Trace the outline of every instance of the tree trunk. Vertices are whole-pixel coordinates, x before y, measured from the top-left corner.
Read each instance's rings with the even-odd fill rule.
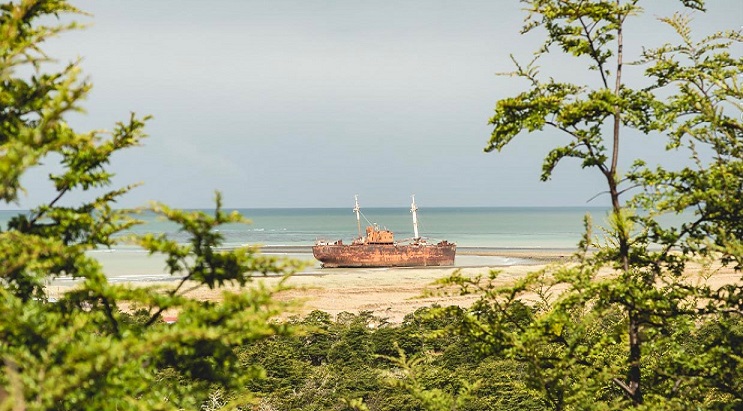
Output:
[[[642,404],[643,400],[641,385],[641,354],[640,319],[633,308],[628,308],[628,325],[629,353],[628,362],[629,368],[627,377],[628,384],[621,384],[634,405]],[[613,145],[611,167],[607,176],[612,203],[613,213],[620,220],[621,206],[617,184],[617,171],[621,122],[621,108],[617,104],[614,108]],[[619,25],[617,29],[617,63],[615,87],[614,94],[619,97],[622,81],[623,55],[623,16],[619,12],[617,18]],[[630,274],[629,259],[629,234],[623,226],[618,232],[619,250],[618,258],[625,276]],[[620,0],[616,0],[617,9],[620,9]]]

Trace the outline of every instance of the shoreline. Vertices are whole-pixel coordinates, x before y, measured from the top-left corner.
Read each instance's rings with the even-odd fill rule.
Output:
[[[362,311],[370,311],[392,323],[400,323],[408,315],[420,308],[435,305],[450,305],[469,306],[476,300],[477,296],[441,295],[429,295],[428,291],[434,290],[436,281],[446,277],[458,270],[465,276],[485,275],[492,270],[502,270],[500,277],[506,283],[552,263],[569,257],[575,251],[568,249],[507,249],[487,247],[463,247],[458,249],[456,266],[436,267],[335,268],[321,268],[312,255],[311,246],[274,246],[261,248],[261,254],[313,261],[315,265],[290,277],[284,284],[293,288],[276,294],[277,301],[298,302],[297,308],[280,316],[282,318],[294,315],[304,316],[315,310],[321,310],[334,316],[342,312],[358,313]],[[94,254],[101,261],[110,281],[130,284],[134,286],[156,286],[166,290],[175,286],[181,276],[164,274],[164,259],[133,250],[119,252],[104,252]],[[186,293],[191,298],[204,301],[221,301],[224,291],[239,292],[239,287],[231,285],[221,289],[210,289],[204,285]],[[76,287],[76,282],[69,279],[56,279],[48,285],[49,295],[58,298],[65,292]],[[246,287],[275,286],[283,278],[276,276],[256,276]],[[122,301],[120,308],[126,311],[131,308],[128,303]],[[167,311],[166,315],[172,318],[177,317],[177,312]]]
[[[286,282],[292,289],[278,293],[275,297],[278,301],[299,303],[297,308],[280,316],[286,318],[295,315],[304,316],[315,310],[321,310],[334,316],[342,312],[358,313],[364,311],[370,311],[391,323],[401,323],[405,317],[418,309],[436,304],[444,306],[454,305],[468,307],[477,299],[478,295],[446,295],[436,292],[436,281],[449,276],[457,270],[465,277],[484,275],[495,270],[500,272],[496,282],[504,285],[555,263],[567,262],[576,250],[555,248],[546,249],[508,249],[485,247],[462,247],[462,252],[457,254],[463,258],[456,266],[441,267],[359,268],[314,268],[294,274]],[[164,273],[164,260],[140,252],[126,253],[113,252],[96,255],[100,259],[107,259],[124,272],[120,273],[112,272],[103,264],[110,281],[145,286],[155,286],[165,290],[172,288],[181,277],[176,275],[145,273],[154,268],[156,273]],[[230,285],[220,289],[212,289],[202,286],[188,292],[186,296],[203,301],[221,301],[224,291],[239,292],[239,286]],[[264,247],[261,254],[292,258],[299,255],[306,260],[314,260],[309,247]],[[714,287],[741,282],[741,275],[728,268],[715,273],[711,278],[699,278]],[[77,282],[67,279],[56,279],[47,286],[50,296],[56,298],[75,287]],[[256,276],[246,287],[275,286],[283,278],[276,276]],[[704,267],[693,266],[688,268],[692,276],[702,272]],[[124,310],[131,308],[125,301],[119,307]],[[177,316],[177,312],[166,312],[169,317]],[[134,275],[122,273],[141,269]],[[476,263],[465,265],[463,261]]]
[[[564,248],[508,248],[486,247],[463,247],[457,250],[457,255],[454,266],[393,267],[325,268],[313,257],[312,246],[269,246],[260,248],[260,255],[281,259],[289,259],[305,262],[305,267],[293,275],[302,277],[336,275],[344,273],[359,273],[369,270],[383,271],[406,270],[410,272],[425,270],[483,269],[501,269],[506,267],[521,266],[533,267],[553,263],[566,262],[575,254],[575,250]],[[93,257],[103,266],[103,270],[110,282],[127,283],[172,283],[180,280],[183,276],[167,273],[165,256],[159,254],[151,255],[142,249],[132,248],[90,251],[88,255]],[[49,283],[54,286],[73,286],[78,281],[68,277],[57,277]]]
[[[578,251],[576,247],[501,247],[479,246],[457,246],[457,256],[489,256],[520,258],[531,259],[541,261],[548,260],[550,261],[568,258]],[[271,246],[258,246],[262,254],[312,254],[312,246],[294,246],[275,245]]]

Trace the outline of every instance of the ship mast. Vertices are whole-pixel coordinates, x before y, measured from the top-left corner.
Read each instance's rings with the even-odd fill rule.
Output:
[[[413,194],[412,197],[411,212],[413,216],[414,239],[416,241],[420,240],[418,230],[417,211],[418,209],[415,203],[415,197]]]
[[[358,238],[362,238],[360,222],[360,210],[358,202],[358,195],[355,195],[355,206],[353,210],[356,214],[357,220],[358,234]]]

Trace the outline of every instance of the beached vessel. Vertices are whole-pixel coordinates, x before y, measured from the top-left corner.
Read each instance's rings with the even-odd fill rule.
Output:
[[[367,226],[365,232],[366,236],[362,237],[358,199],[356,195],[354,211],[357,215],[358,237],[350,244],[345,244],[340,240],[333,242],[318,241],[313,248],[313,256],[322,263],[323,267],[405,267],[428,266],[449,266],[454,264],[456,249],[456,244],[443,241],[433,244],[429,244],[418,235],[417,209],[414,196],[412,200],[411,211],[413,218],[414,238],[406,243],[395,243],[393,232],[385,229],[381,229],[375,224]]]

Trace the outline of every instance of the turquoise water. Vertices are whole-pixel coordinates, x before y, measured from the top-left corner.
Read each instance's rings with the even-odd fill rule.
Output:
[[[419,234],[430,242],[445,240],[456,243],[459,251],[455,261],[456,267],[493,267],[529,263],[522,259],[498,256],[497,249],[563,250],[567,253],[575,249],[583,233],[583,216],[590,212],[596,226],[604,224],[608,208],[424,208],[418,210]],[[309,248],[317,239],[350,242],[357,234],[356,216],[350,207],[322,209],[237,209],[253,222],[248,225],[236,224],[220,227],[227,247],[249,244],[266,246],[264,253],[307,261],[308,267],[301,274],[322,274],[320,264],[313,257]],[[95,250],[90,252],[104,267],[104,271],[111,281],[165,281],[180,277],[167,275],[163,255],[151,255],[133,245],[118,244],[110,249]],[[408,208],[370,208],[363,210],[362,227],[373,222],[394,232],[398,241],[413,237],[412,217]],[[150,213],[138,216],[144,222],[124,234],[165,233],[180,242],[186,242],[188,238],[177,226]],[[0,226],[4,231],[10,218],[25,211],[0,211]],[[465,253],[468,248],[494,249],[495,253]],[[667,222],[678,224],[684,217],[672,216]],[[59,277],[54,283],[63,283],[72,279]]]
[[[461,247],[514,248],[574,248],[580,239],[583,229],[583,216],[590,212],[597,224],[604,220],[607,210],[603,208],[431,208],[421,207],[418,212],[420,235],[432,242],[443,240],[457,243]],[[311,209],[237,209],[253,223],[249,225],[231,225],[220,228],[227,246],[254,244],[269,246],[311,246],[317,239],[351,241],[357,234],[356,216],[350,208]],[[393,231],[397,240],[413,237],[412,217],[408,208],[371,208],[362,210],[362,228],[372,222]],[[140,234],[149,232],[169,234],[179,241],[186,241],[187,237],[174,224],[160,220],[155,214],[145,214],[138,217],[145,223],[131,229],[130,233]],[[0,222],[4,229],[12,215],[23,212],[0,211]]]

